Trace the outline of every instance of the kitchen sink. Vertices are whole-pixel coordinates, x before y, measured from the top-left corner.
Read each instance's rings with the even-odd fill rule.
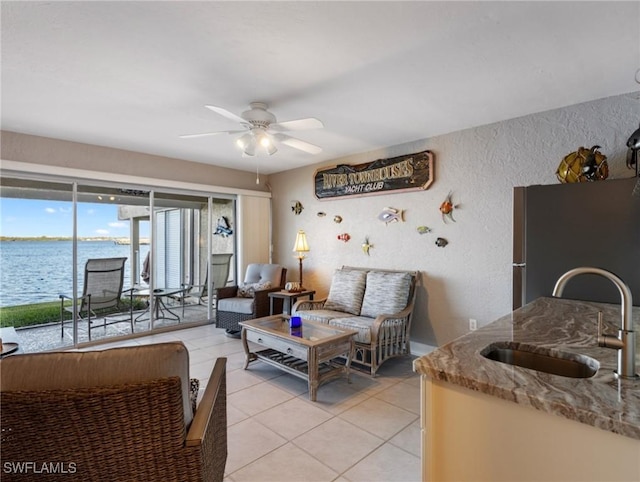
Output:
[[[595,375],[599,368],[599,362],[593,358],[583,355],[559,351],[541,347],[514,342],[494,342],[485,348],[481,353],[487,359],[511,365],[560,376],[575,378],[589,378]]]

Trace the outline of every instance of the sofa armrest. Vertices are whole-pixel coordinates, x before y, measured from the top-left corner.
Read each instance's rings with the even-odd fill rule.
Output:
[[[281,290],[281,287],[273,287],[266,289],[262,290],[258,290],[254,292],[254,316],[259,317],[268,316],[270,313],[270,305],[271,301],[268,295],[272,292],[277,292]],[[282,300],[275,300],[274,307],[275,313],[282,312]],[[279,302],[279,304],[275,303]]]
[[[327,298],[319,300],[299,300],[294,304],[290,313],[295,314],[299,310],[316,310],[323,309],[325,303]]]
[[[396,321],[403,321],[408,324],[413,310],[413,303],[401,311],[397,313],[393,314],[382,314],[377,316],[374,322],[371,327],[371,343],[374,344],[378,341],[378,334],[385,324],[389,324]]]
[[[218,300],[226,298],[236,297],[237,296],[238,286],[224,286],[226,287],[217,288],[215,289],[216,293],[216,296],[217,300]]]
[[[192,422],[188,430],[185,442],[186,447],[199,447],[202,453],[203,473],[208,475],[204,480],[222,480],[227,457],[227,417],[226,400],[227,396],[226,389],[226,358],[218,358],[215,364],[202,398],[198,405]]]

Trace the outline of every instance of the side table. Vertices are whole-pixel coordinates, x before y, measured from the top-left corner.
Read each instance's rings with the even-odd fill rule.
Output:
[[[268,295],[270,299],[270,314],[273,315],[273,311],[274,305],[273,306],[274,299],[278,298],[283,299],[283,315],[290,315],[292,306],[296,302],[298,298],[306,296],[309,300],[313,300],[315,292],[315,290],[306,290],[298,292],[291,292],[284,290],[281,291],[271,292]]]

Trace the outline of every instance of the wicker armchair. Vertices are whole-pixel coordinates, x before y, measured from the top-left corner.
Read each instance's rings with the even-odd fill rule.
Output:
[[[352,368],[362,365],[367,368],[371,376],[375,376],[380,366],[389,359],[410,354],[410,331],[416,293],[416,287],[419,277],[418,271],[397,271],[367,268],[343,267],[334,273],[328,298],[319,300],[301,300],[295,303],[292,309],[292,314],[310,320],[359,331],[355,338],[355,351],[352,361]]]
[[[248,264],[244,282],[241,286],[230,286],[216,289],[216,327],[223,328],[230,334],[239,335],[241,329],[239,322],[262,317],[270,315],[270,301],[268,293],[284,289],[287,269],[275,264]],[[269,282],[271,288],[248,290],[252,296],[240,296],[242,290],[252,285],[257,286]],[[283,305],[283,299],[275,299],[274,304],[274,314],[282,313]]]
[[[218,358],[204,393],[193,416],[188,393],[188,353],[182,343],[164,343],[155,345],[121,348],[96,352],[68,352],[10,356],[0,362],[2,373],[0,400],[2,430],[0,440],[3,470],[2,480],[36,481],[47,480],[92,481],[222,481],[227,455],[226,386],[226,358]],[[85,376],[97,368],[95,377]],[[39,367],[40,374],[32,372]]]

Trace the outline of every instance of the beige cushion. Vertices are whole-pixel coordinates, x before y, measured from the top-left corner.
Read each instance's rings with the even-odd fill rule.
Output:
[[[374,318],[359,316],[350,317],[334,318],[329,321],[329,325],[345,329],[354,330],[358,332],[354,337],[354,341],[357,342],[367,344],[371,344],[371,328],[375,320]]]
[[[253,314],[254,304],[254,298],[234,297],[229,298],[224,298],[217,301],[217,311],[222,312],[228,312],[246,314]]]
[[[374,318],[382,314],[394,314],[400,312],[407,306],[411,283],[411,273],[395,272],[371,271],[367,274],[366,283],[366,288],[362,304],[361,315]]]
[[[143,381],[173,376],[179,376],[181,380],[184,415],[186,425],[190,425],[193,415],[190,400],[189,357],[187,349],[182,342],[171,342],[132,347],[115,348],[99,351],[73,352],[54,352],[16,355],[5,358],[0,361],[0,391],[61,389],[70,388],[85,388]]]
[[[334,272],[328,296],[324,306],[325,310],[339,311],[357,315],[361,314],[360,313],[365,288],[365,284],[367,272],[360,270],[339,269]]]
[[[248,265],[245,276],[244,283],[261,283],[270,282],[272,287],[276,287],[281,285],[282,266],[277,264],[264,264],[254,263]]]
[[[304,320],[308,320],[313,321],[324,323],[329,323],[331,319],[348,317],[352,316],[348,313],[337,311],[319,309],[317,310],[300,310],[295,312],[294,315],[299,316]]]

